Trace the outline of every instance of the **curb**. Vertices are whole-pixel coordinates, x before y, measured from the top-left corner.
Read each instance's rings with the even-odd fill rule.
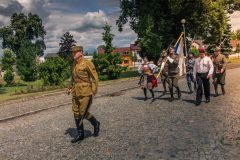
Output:
[[[57,95],[66,93],[66,91],[56,91],[55,93],[53,89],[53,92],[49,93],[41,94],[43,95],[31,96],[27,97],[23,98],[25,97],[21,97],[14,99],[10,99],[9,102],[7,100],[0,102],[0,108],[2,105],[6,105],[18,102],[24,102],[30,100],[36,99],[48,96]],[[114,81],[114,80],[108,83],[100,85],[98,86],[101,87],[106,86],[114,84],[121,82],[130,81],[138,79],[140,77],[133,77],[128,79],[118,80]]]
[[[0,123],[1,123],[11,120],[25,116],[30,115],[43,111],[51,109],[60,108],[58,107],[69,105],[73,103],[71,102],[67,102],[69,103],[65,103],[53,106],[50,107],[37,110],[28,112],[14,116],[7,117],[2,119],[0,119]],[[135,89],[139,87],[140,86],[134,86],[136,87],[127,88],[120,90],[119,91],[106,94],[103,94],[95,97],[95,98],[99,98],[106,97],[113,95],[117,93],[123,92],[129,90]]]

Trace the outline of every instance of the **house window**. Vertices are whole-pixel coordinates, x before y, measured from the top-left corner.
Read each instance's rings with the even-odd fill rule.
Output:
[[[128,55],[128,54],[127,50],[125,53],[124,51],[124,55]]]
[[[128,64],[129,62],[129,60],[124,60],[124,64]]]

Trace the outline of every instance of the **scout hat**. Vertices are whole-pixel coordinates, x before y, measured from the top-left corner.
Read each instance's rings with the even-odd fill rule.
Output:
[[[71,50],[73,52],[83,51],[83,47],[81,46],[73,46]]]

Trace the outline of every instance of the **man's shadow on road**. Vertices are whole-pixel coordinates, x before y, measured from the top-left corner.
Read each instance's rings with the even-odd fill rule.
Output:
[[[77,135],[77,132],[76,128],[69,128],[65,131],[65,135],[68,135],[73,138]],[[84,138],[88,138],[93,136],[92,132],[88,130],[84,130]]]

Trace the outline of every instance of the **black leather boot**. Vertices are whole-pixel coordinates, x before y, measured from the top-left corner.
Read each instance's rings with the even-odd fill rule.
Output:
[[[100,129],[100,122],[96,120],[96,118],[92,116],[89,120],[90,122],[94,127],[94,137],[97,137],[99,135]]]
[[[225,90],[224,85],[221,85],[222,93],[224,96],[225,94]]]
[[[75,119],[75,121],[77,128],[77,134],[75,138],[71,140],[71,143],[75,143],[79,141],[84,139],[84,128],[82,123],[80,126],[79,122],[80,124],[80,119]]]
[[[177,89],[178,99],[179,101],[181,98],[181,91],[179,87],[175,88]]]
[[[144,93],[144,101],[148,100],[147,99],[147,89],[145,88],[143,89]]]
[[[155,97],[154,94],[154,93],[152,89],[150,91],[152,95],[152,99],[153,98]]]
[[[174,101],[173,92],[173,88],[169,88],[170,93],[171,97],[169,100],[169,102],[170,102]]]
[[[214,96],[216,97],[219,96],[218,91],[218,84],[214,84],[215,94]]]

